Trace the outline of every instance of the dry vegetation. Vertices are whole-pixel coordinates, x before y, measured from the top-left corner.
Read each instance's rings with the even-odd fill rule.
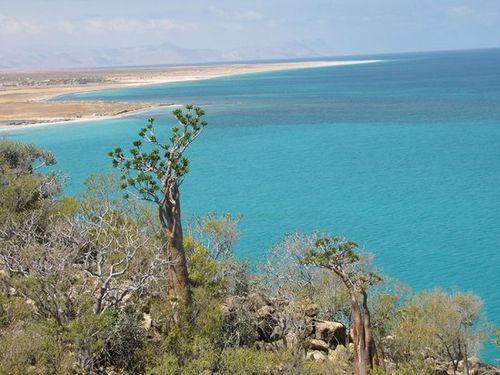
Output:
[[[423,291],[415,294],[377,272],[371,256],[360,252],[355,242],[334,235],[291,233],[272,248],[260,273],[251,272],[247,263],[234,257],[234,247],[239,235],[240,216],[212,214],[191,220],[184,237],[180,222],[178,189],[189,165],[181,152],[201,131],[201,109],[188,108],[175,112],[180,128],[173,128],[169,144],[155,139],[152,120],[139,132],[142,139],[165,151],[143,151],[140,140],[136,140],[128,158],[119,147],[110,153],[116,166],[121,167],[124,177],[118,182],[111,176],[93,176],[87,180],[85,193],[77,197],[61,197],[61,181],[56,173],[40,173],[40,167],[56,164],[52,154],[35,146],[0,140],[0,374],[129,374],[172,375],[185,374],[312,375],[499,374],[495,367],[480,362],[477,355],[493,329],[483,318],[481,300],[472,293],[447,293],[441,290]],[[151,197],[161,203],[154,209],[136,200],[117,196],[118,185],[144,199]],[[186,273],[186,286],[177,278],[180,266]]]

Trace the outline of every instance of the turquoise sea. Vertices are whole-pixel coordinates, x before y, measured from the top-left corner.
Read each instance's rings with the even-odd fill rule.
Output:
[[[474,291],[485,300],[488,319],[500,325],[500,49],[360,57],[383,59],[375,64],[297,70],[236,76],[202,81],[160,85],[71,95],[57,100],[89,99],[194,103],[205,108],[209,125],[190,151],[192,168],[182,187],[184,213],[186,217],[211,211],[241,213],[245,216],[237,254],[255,261],[262,260],[270,247],[286,233],[298,229],[304,231],[320,230],[344,235],[356,240],[376,256],[376,262],[385,273],[408,284],[415,290],[439,286],[449,290]],[[66,193],[75,193],[82,189],[82,180],[91,173],[109,171],[110,160],[106,153],[114,147],[130,144],[147,117],[157,117],[158,132],[166,135],[172,123],[171,109],[162,109],[125,118],[11,131],[3,135],[16,140],[35,143],[54,151],[59,160],[57,167],[71,177]],[[483,358],[494,362],[500,355],[490,344],[483,352]]]

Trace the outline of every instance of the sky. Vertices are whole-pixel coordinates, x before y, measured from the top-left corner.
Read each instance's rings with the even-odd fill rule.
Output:
[[[0,0],[0,67],[72,67],[91,66],[168,64],[196,62],[310,57],[477,48],[500,47],[500,0],[218,0]]]

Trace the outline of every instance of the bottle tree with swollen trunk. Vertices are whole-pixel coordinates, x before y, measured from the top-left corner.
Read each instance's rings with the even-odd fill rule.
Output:
[[[312,264],[333,271],[342,281],[349,293],[353,325],[352,333],[354,346],[355,375],[367,375],[369,371],[379,365],[375,342],[371,330],[371,318],[368,306],[368,299],[367,288],[382,280],[379,276],[372,272],[367,271],[363,265],[360,256],[356,252],[358,246],[356,242],[339,237],[338,236],[319,238],[314,246],[306,251],[302,260],[304,264]]]
[[[163,143],[156,137],[154,123],[154,119],[149,119],[147,125],[139,131],[139,139],[133,142],[133,147],[127,156],[121,148],[117,148],[109,153],[113,160],[113,166],[121,170],[122,188],[128,190],[126,197],[132,194],[157,205],[161,225],[165,232],[167,239],[166,249],[168,256],[168,297],[172,303],[184,303],[188,308],[192,302],[187,266],[187,260],[183,243],[183,231],[181,221],[181,215],[180,186],[184,177],[188,171],[189,161],[184,155],[187,148],[199,135],[208,122],[201,120],[205,113],[201,108],[191,105],[187,105],[184,110],[176,109],[173,113],[179,125],[171,128],[171,135],[168,141]]]

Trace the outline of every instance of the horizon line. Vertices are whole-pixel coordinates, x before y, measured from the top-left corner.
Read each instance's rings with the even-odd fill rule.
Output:
[[[447,53],[473,51],[491,50],[500,49],[500,45],[493,47],[463,48],[456,49],[454,48],[448,49],[437,49],[414,51],[382,52],[378,52],[366,54],[351,54],[329,55],[315,56],[293,57],[288,57],[267,59],[243,60],[226,60],[198,62],[163,64],[129,65],[109,65],[81,67],[70,67],[34,68],[24,68],[20,69],[14,68],[0,68],[0,73],[15,73],[44,72],[72,71],[76,72],[83,71],[92,71],[122,69],[160,68],[199,66],[216,66],[246,64],[265,64],[291,62],[324,61],[324,59],[338,59],[341,61],[350,58],[357,58],[376,57],[400,55],[409,55],[427,53]]]

